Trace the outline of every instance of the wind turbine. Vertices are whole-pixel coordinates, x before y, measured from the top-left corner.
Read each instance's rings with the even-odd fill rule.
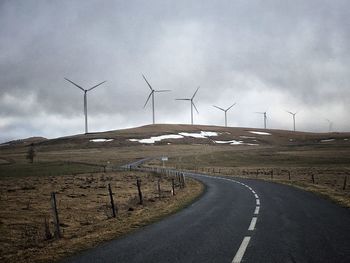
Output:
[[[235,105],[237,104],[235,103],[233,104],[229,107],[226,109],[224,109],[220,107],[214,105],[212,106],[222,111],[224,111],[225,115],[225,127],[227,127],[227,111],[228,111]]]
[[[296,131],[295,118],[295,117],[298,112],[292,113],[294,112],[288,111],[287,110],[285,111],[293,116],[293,123],[294,131]]]
[[[88,131],[88,125],[87,108],[87,92],[90,91],[106,82],[107,81],[104,81],[88,89],[85,89],[78,85],[72,81],[66,78],[64,78],[64,79],[72,84],[83,91],[84,93],[84,106],[85,124],[85,132],[87,135]]]
[[[144,108],[145,108],[147,104],[151,97],[152,97],[152,112],[153,120],[153,124],[155,124],[155,105],[154,94],[157,92],[168,92],[172,90],[154,90],[147,80],[144,75],[142,75],[145,81],[149,87],[151,91],[147,99],[145,105],[144,103]]]
[[[333,123],[333,122],[328,119],[325,120],[329,123],[329,132],[331,132],[332,131]]]
[[[199,86],[191,98],[179,99],[175,99],[178,100],[190,101],[191,109],[191,125],[193,125],[193,106],[197,112],[198,113],[199,113],[193,101],[200,87]]]
[[[258,114],[263,114],[264,118],[264,129],[268,128],[267,127],[267,112],[266,111],[264,112],[254,112]]]

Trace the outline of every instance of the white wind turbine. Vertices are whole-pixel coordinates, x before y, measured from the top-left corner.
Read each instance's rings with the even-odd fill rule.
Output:
[[[179,99],[175,99],[178,100],[190,101],[191,109],[191,125],[193,125],[193,106],[197,112],[198,113],[199,113],[193,101],[200,87],[199,86],[191,98]]]
[[[267,111],[263,112],[254,112],[258,114],[263,114],[264,120],[264,129],[268,128],[267,127]]]
[[[155,124],[155,104],[154,93],[159,92],[168,92],[172,90],[154,90],[147,80],[144,75],[142,75],[145,81],[149,87],[151,91],[147,99],[145,105],[144,103],[144,108],[145,108],[150,98],[152,97],[152,112],[153,120],[153,124]]]
[[[225,127],[227,127],[227,112],[235,105],[237,104],[235,103],[233,104],[229,107],[226,109],[224,109],[220,107],[214,105],[212,106],[224,112],[225,116]]]
[[[88,89],[85,89],[78,85],[72,81],[66,78],[64,78],[64,79],[72,84],[83,91],[84,93],[84,106],[85,124],[85,132],[87,135],[88,131],[88,125],[87,108],[87,92],[90,91],[106,82],[107,81],[104,81]]]
[[[331,132],[333,127],[333,122],[328,119],[325,120],[329,123],[329,132]]]
[[[295,125],[296,122],[295,117],[298,112],[298,111],[294,113],[290,111],[286,111],[288,110],[285,111],[293,116],[293,127],[295,132],[296,130],[296,123]]]

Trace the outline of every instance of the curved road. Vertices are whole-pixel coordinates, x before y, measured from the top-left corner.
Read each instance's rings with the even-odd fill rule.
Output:
[[[314,194],[283,185],[255,180],[230,179],[191,174],[191,176],[200,180],[207,186],[206,192],[200,199],[184,210],[159,222],[143,228],[138,231],[123,238],[111,241],[92,249],[65,260],[65,262],[215,262],[350,262],[350,209],[341,208],[329,201],[318,198]]]

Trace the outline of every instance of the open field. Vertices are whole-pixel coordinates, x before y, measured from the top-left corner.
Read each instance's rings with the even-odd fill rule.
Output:
[[[52,262],[78,251],[94,246],[103,241],[118,237],[159,219],[178,210],[190,202],[200,194],[203,189],[201,184],[193,180],[187,180],[187,187],[180,190],[177,185],[175,192],[176,196],[171,195],[172,184],[171,177],[137,172],[111,172],[107,173],[81,174],[74,176],[70,175],[46,176],[7,177],[0,180],[0,262]],[[50,197],[50,192],[56,192],[61,230],[63,237],[58,240],[46,237],[45,230],[45,219],[49,224],[50,231],[53,235],[54,228]],[[111,184],[114,195],[114,202],[117,207],[117,217],[113,219],[107,183]],[[144,201],[143,205],[139,205],[138,191],[136,185],[136,178],[141,178],[141,185]],[[161,195],[159,196],[157,185],[158,179],[160,179]]]
[[[157,198],[154,175],[129,172],[111,172],[115,168],[139,159],[150,157],[168,156],[167,167],[197,171],[214,174],[255,178],[289,184],[326,196],[342,205],[350,207],[350,133],[310,133],[248,128],[230,128],[211,126],[168,125],[151,125],[132,129],[78,135],[48,140],[44,138],[34,138],[15,141],[0,145],[0,225],[1,261],[9,262],[16,261],[21,257],[24,261],[35,254],[35,261],[50,262],[73,252],[96,245],[100,242],[126,233],[175,211],[197,196],[203,188],[197,183],[193,182],[178,195],[170,198],[170,178],[163,178],[164,198]],[[45,216],[50,220],[50,227],[52,233],[52,223],[50,203],[50,194],[56,190],[64,238],[58,241],[43,240]],[[108,182],[111,183],[119,213],[117,219],[111,218],[107,187]],[[136,176],[142,178],[142,185],[146,200],[144,207],[137,204]],[[34,163],[30,164],[26,158],[31,142],[35,151]],[[153,160],[148,165],[162,166],[161,161]]]

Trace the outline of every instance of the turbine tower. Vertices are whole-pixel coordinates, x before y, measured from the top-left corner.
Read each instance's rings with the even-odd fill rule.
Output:
[[[293,117],[293,125],[294,131],[296,131],[295,118],[295,117],[298,112],[292,113],[294,112],[289,111],[285,111],[288,113],[292,115]]]
[[[155,124],[155,103],[154,94],[157,92],[168,92],[172,90],[154,90],[147,80],[144,75],[142,75],[145,81],[149,87],[151,91],[147,99],[145,105],[144,103],[144,108],[145,108],[147,104],[151,97],[152,97],[152,112],[153,120],[153,124]]]
[[[198,113],[199,113],[193,101],[200,87],[199,86],[191,98],[179,99],[175,99],[178,100],[190,101],[191,109],[191,125],[193,125],[193,107],[197,112]]]
[[[84,106],[85,124],[85,134],[89,133],[88,132],[88,125],[87,108],[87,92],[88,92],[101,85],[107,81],[104,81],[88,89],[85,89],[78,85],[72,81],[66,78],[64,78],[64,79],[72,84],[83,91],[84,93]]]
[[[266,111],[264,112],[254,112],[258,114],[263,114],[264,118],[264,129],[268,128],[267,127],[267,112]]]
[[[325,120],[329,123],[329,132],[332,132],[333,124],[333,122],[328,119]]]
[[[212,106],[222,111],[224,111],[225,117],[225,127],[227,127],[227,112],[235,105],[237,104],[235,103],[231,105],[231,106],[226,109],[224,109],[220,107],[214,105]]]

